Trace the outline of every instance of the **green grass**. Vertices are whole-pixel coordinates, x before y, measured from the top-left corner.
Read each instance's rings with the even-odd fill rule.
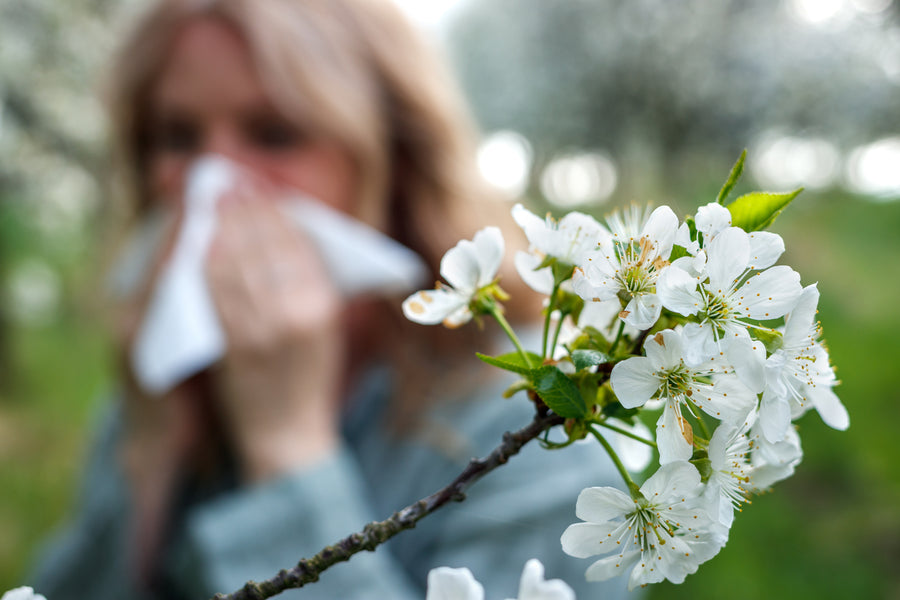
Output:
[[[81,318],[70,316],[50,327],[13,331],[12,380],[7,382],[0,396],[0,533],[0,591],[26,583],[23,578],[37,548],[37,543],[62,521],[70,507],[83,463],[89,426],[106,380],[106,346],[97,328]]]

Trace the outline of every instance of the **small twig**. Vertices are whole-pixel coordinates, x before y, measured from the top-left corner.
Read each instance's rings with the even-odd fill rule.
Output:
[[[217,594],[213,600],[262,600],[276,595],[288,589],[298,588],[318,580],[321,573],[338,562],[346,561],[361,551],[373,551],[376,547],[402,531],[413,528],[419,520],[450,502],[464,500],[466,490],[480,478],[494,469],[504,464],[526,444],[551,427],[562,424],[565,420],[556,414],[543,414],[539,412],[529,425],[515,432],[505,432],[502,443],[483,459],[473,459],[454,481],[440,490],[397,512],[385,521],[368,523],[361,532],[355,533],[335,544],[327,547],[311,558],[302,560],[292,569],[280,571],[275,577],[262,582],[249,581],[241,589],[229,594]]]

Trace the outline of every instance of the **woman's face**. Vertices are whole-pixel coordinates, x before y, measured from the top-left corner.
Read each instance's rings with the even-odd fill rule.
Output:
[[[266,93],[246,45],[238,34],[220,21],[207,17],[188,22],[179,32],[149,96],[150,122],[149,183],[153,198],[161,202],[180,202],[187,169],[197,157],[211,153],[225,155],[271,183],[296,189],[344,212],[353,213],[356,207],[357,178],[353,160],[336,142],[311,139],[277,110]]]

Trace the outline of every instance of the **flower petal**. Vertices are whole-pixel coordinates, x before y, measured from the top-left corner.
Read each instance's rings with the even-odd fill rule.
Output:
[[[646,356],[650,361],[654,370],[668,370],[679,366],[681,360],[683,355],[683,343],[681,334],[671,329],[667,329],[647,339],[644,345],[644,349]]]
[[[580,493],[576,502],[576,516],[582,520],[594,523],[602,523],[623,516],[634,509],[634,502],[627,494],[615,488],[609,487],[592,487],[584,489]]]
[[[657,283],[657,292],[665,308],[686,316],[695,314],[701,309],[703,302],[702,296],[697,289],[697,279],[679,267],[669,266],[661,271]]]
[[[662,465],[641,487],[641,493],[652,503],[667,503],[673,501],[680,502],[681,498],[692,498],[698,494],[701,483],[700,473],[694,465],[685,460],[681,460]]]
[[[765,439],[771,443],[776,443],[782,441],[787,433],[791,420],[791,413],[789,404],[786,398],[780,398],[768,392],[763,394],[759,410],[759,426]]]
[[[707,247],[707,272],[709,276],[709,289],[716,293],[721,294],[730,289],[748,268],[750,254],[750,246],[748,234],[741,229],[734,227],[729,227],[718,234]]]
[[[542,260],[538,254],[520,251],[515,254],[514,263],[518,274],[527,285],[534,290],[542,294],[548,295],[552,292],[553,282],[553,275],[551,269],[547,267],[538,270],[534,270],[541,264]]]
[[[627,324],[640,330],[646,330],[653,326],[659,318],[662,308],[662,304],[656,294],[650,293],[642,293],[634,296],[625,308],[626,315],[623,320]]]
[[[660,459],[660,464],[664,465],[677,461],[685,461],[690,459],[693,450],[692,445],[685,437],[680,419],[672,405],[673,401],[669,400],[666,404],[662,414],[657,421],[656,435]]]
[[[565,553],[576,558],[583,558],[611,552],[620,552],[623,548],[621,543],[617,544],[623,532],[627,526],[622,522],[615,522],[597,523],[587,522],[572,524],[565,530],[561,537],[562,548]]]
[[[468,304],[469,299],[452,289],[422,290],[408,297],[402,304],[402,310],[407,319],[420,324],[431,325],[440,323]]]
[[[731,211],[716,202],[713,202],[698,208],[695,219],[697,230],[703,233],[706,242],[708,243],[719,233],[732,225]]]
[[[715,418],[733,424],[743,423],[749,413],[756,405],[757,396],[740,381],[737,376],[729,374],[716,376],[713,385],[697,385],[693,390],[692,400],[700,408]]]
[[[430,571],[427,578],[427,585],[426,600],[484,600],[484,588],[479,582],[475,580],[468,568],[460,568],[438,567]]]
[[[666,259],[670,256],[678,226],[678,218],[669,206],[660,206],[653,211],[650,216],[642,231],[642,237],[646,237],[653,241],[656,249],[656,255]]]
[[[779,318],[793,310],[803,291],[800,282],[800,275],[788,266],[780,265],[768,269],[753,276],[742,285],[736,293],[738,304],[750,318],[764,320]]]
[[[693,366],[699,365],[708,361],[716,355],[718,355],[718,351],[713,331],[713,326],[707,322],[701,323],[689,322],[682,329],[683,353],[686,364]]]
[[[649,359],[644,357],[632,357],[616,364],[613,368],[610,378],[610,385],[624,408],[634,408],[641,406],[655,394],[659,388],[659,380],[654,374],[654,367]]]
[[[518,600],[575,600],[575,594],[571,587],[560,579],[544,580],[544,568],[541,562],[536,559],[530,559],[525,566],[520,581]]]
[[[477,287],[480,274],[480,268],[477,249],[471,240],[462,240],[446,252],[442,258],[440,266],[440,274],[450,285],[461,293],[468,294],[473,294]]]
[[[489,226],[477,232],[473,238],[473,244],[479,269],[476,287],[480,288],[489,284],[493,281],[501,265],[505,249],[504,239],[498,227]]]
[[[524,207],[520,202],[513,207],[511,212],[514,220],[523,230],[530,244],[542,249],[546,244],[545,232],[548,228],[545,221]]]
[[[760,270],[772,266],[785,251],[785,246],[783,240],[780,235],[774,233],[763,231],[756,231],[748,234],[750,243],[750,261],[749,268],[756,270]]]
[[[816,283],[804,288],[796,304],[785,319],[784,338],[784,346],[789,347],[795,346],[805,341],[810,334],[814,326],[816,317],[816,311],[820,295]]]
[[[558,238],[557,247],[553,248],[553,252],[546,252],[570,264],[579,264],[587,253],[595,250],[600,242],[609,238],[611,234],[606,228],[589,215],[575,211],[565,215],[558,223]]]
[[[585,574],[588,581],[604,581],[610,579],[619,575],[637,563],[641,556],[640,551],[635,550],[626,553],[607,557],[599,560],[594,563],[587,569]]]
[[[823,388],[820,386],[814,393],[810,392],[809,397],[825,424],[837,430],[846,430],[849,426],[849,416],[846,409],[831,388]]]
[[[761,393],[766,385],[765,370],[766,350],[762,343],[751,339],[748,334],[729,337],[724,345],[725,353],[729,362],[742,382],[754,393]]]

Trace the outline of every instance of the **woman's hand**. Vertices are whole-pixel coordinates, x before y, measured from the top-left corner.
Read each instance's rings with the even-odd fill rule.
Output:
[[[276,202],[277,191],[262,181],[246,181],[219,201],[219,226],[206,262],[207,281],[228,341],[227,354],[215,374],[223,417],[238,454],[244,476],[249,480],[265,479],[315,462],[331,453],[338,444],[339,397],[344,361],[344,332],[340,322],[343,305],[315,249],[279,211]]]

